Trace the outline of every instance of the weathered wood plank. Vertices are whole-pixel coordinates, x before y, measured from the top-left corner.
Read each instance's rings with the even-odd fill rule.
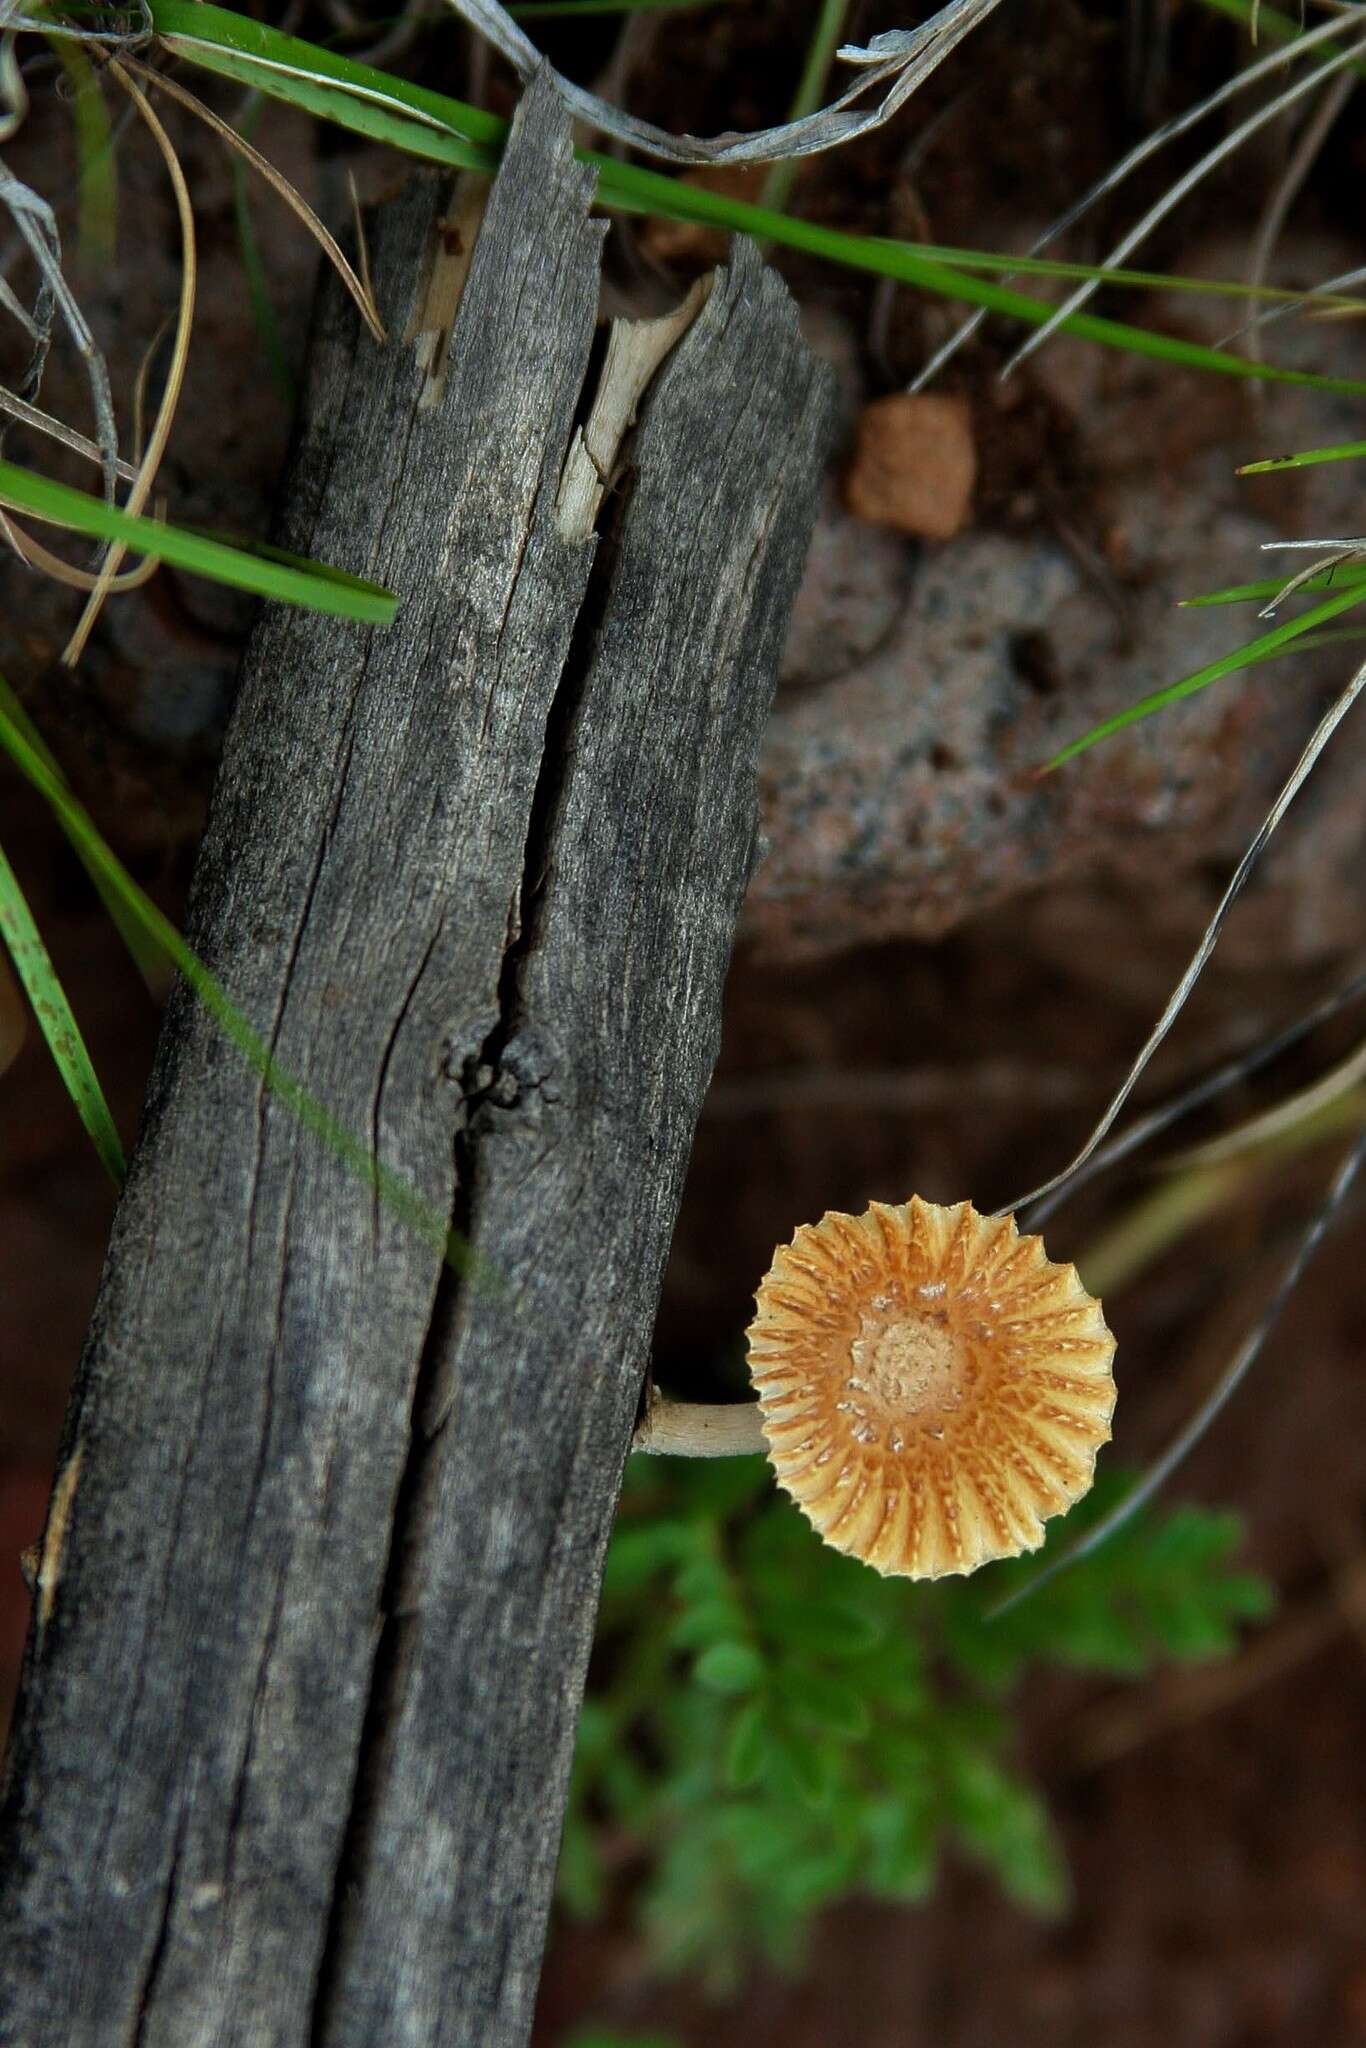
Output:
[[[598,1578],[694,1122],[714,1057],[721,989],[753,831],[755,756],[811,513],[828,399],[778,282],[742,251],[647,396],[627,478],[603,505],[600,542],[556,507],[595,319],[599,233],[559,106],[540,81],[528,95],[474,251],[440,404],[426,409],[411,347],[372,352],[337,293],[326,291],[281,540],[397,586],[406,600],[388,636],[271,610],[254,633],[195,885],[191,935],[286,1068],[468,1236],[479,1262],[465,1279],[250,1077],[200,1010],[173,1003],[73,1405],[0,1823],[0,2041],[34,2047],[519,2042],[528,2025]],[[406,332],[440,201],[429,180],[389,211],[373,241],[377,288],[394,335]]]

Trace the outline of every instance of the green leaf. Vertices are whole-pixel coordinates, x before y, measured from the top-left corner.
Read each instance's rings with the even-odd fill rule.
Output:
[[[640,1527],[618,1527],[612,1538],[604,1571],[602,1595],[605,1599],[628,1599],[682,1558],[691,1556],[696,1548],[697,1535],[695,1524],[669,1519],[656,1521]]]
[[[564,2044],[564,2048],[681,2048],[676,2037],[656,2032],[644,2034],[594,2026],[576,2029]]]
[[[103,500],[0,459],[0,504],[91,538],[118,542],[223,584],[313,610],[365,623],[391,624],[399,602],[391,592],[318,563],[296,568],[266,557],[249,554],[218,541],[111,507]]]
[[[765,1675],[764,1659],[750,1645],[736,1641],[715,1643],[697,1659],[693,1670],[698,1683],[710,1690],[725,1695],[738,1695],[752,1691],[762,1683]]]
[[[676,1575],[674,1589],[679,1599],[687,1605],[734,1603],[734,1592],[731,1572],[718,1556],[705,1552],[688,1561]]]
[[[788,1863],[779,1875],[777,1890],[784,1903],[795,1913],[806,1915],[819,1910],[848,1892],[855,1875],[856,1853],[844,1848],[817,1847],[807,1854]]]
[[[786,1710],[832,1734],[853,1741],[861,1740],[868,1734],[872,1719],[867,1700],[857,1686],[826,1672],[792,1664],[782,1666],[778,1686]]]
[[[66,1089],[104,1167],[117,1186],[121,1186],[126,1170],[120,1139],[78,1025],[13,870],[5,854],[0,849],[0,931]]]
[[[775,1790],[785,1790],[811,1809],[822,1810],[829,1806],[839,1777],[840,1761],[828,1743],[789,1725],[770,1730],[771,1756],[771,1781]]]
[[[155,993],[161,990],[167,959],[162,949],[153,942],[120,894],[87,851],[77,844],[75,851],[144,981]],[[32,753],[55,781],[68,788],[58,763],[5,678],[0,675],[0,709],[25,740]]]
[[[929,1800],[880,1798],[869,1803],[861,1822],[870,1853],[866,1874],[867,1888],[876,1896],[907,1903],[920,1902],[928,1896],[936,1871],[937,1833]]]
[[[727,1746],[724,1770],[725,1781],[730,1790],[747,1790],[757,1783],[764,1773],[768,1758],[768,1707],[761,1698],[749,1700],[741,1709],[733,1722]]]
[[[1035,1791],[1005,1770],[995,1758],[975,1748],[958,1744],[949,1751],[945,1784],[947,1813],[966,1845],[994,1867],[1008,1893],[1021,1903],[1041,1912],[1056,1912],[1065,1904],[1069,1889],[1066,1871],[1045,1806]]]
[[[78,244],[82,263],[93,270],[116,261],[118,181],[113,132],[97,73],[79,43],[64,35],[51,35],[47,41],[64,74],[75,137],[78,166]],[[27,11],[38,20],[50,18],[46,7],[30,5]]]
[[[887,1619],[884,1615],[826,1602],[810,1601],[765,1591],[761,1601],[758,1619],[764,1631],[783,1644],[823,1656],[842,1659],[862,1655],[886,1637]]]
[[[743,1610],[734,1599],[705,1601],[684,1610],[670,1626],[670,1640],[679,1649],[704,1649],[714,1646],[722,1646],[744,1631],[745,1619]]]

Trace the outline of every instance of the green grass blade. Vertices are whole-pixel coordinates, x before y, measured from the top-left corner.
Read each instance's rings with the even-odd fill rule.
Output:
[[[164,982],[164,956],[148,939],[101,873],[78,848],[78,855],[144,981],[154,993],[160,992]],[[0,675],[0,708],[18,729],[52,776],[65,784],[59,765],[6,680]]]
[[[312,81],[342,86],[346,93],[398,111],[405,110],[448,134],[500,151],[510,125],[500,117],[305,40],[282,33],[232,10],[193,0],[150,0],[149,11],[158,34],[186,42],[185,54],[199,64],[209,53],[234,54],[253,62],[257,81],[267,90],[268,66],[276,69],[279,86]],[[289,98],[288,90],[277,90],[275,96]]]
[[[47,39],[68,83],[78,162],[77,207],[77,244],[82,262],[92,269],[105,268],[115,262],[117,250],[117,171],[112,126],[96,71],[79,43],[66,37],[54,36]],[[38,9],[39,19],[46,10]]]
[[[243,270],[255,322],[273,379],[287,403],[294,406],[296,394],[285,353],[256,234],[246,164],[234,153],[229,166],[232,182],[234,215]]]
[[[966,274],[962,269],[936,261],[913,245],[874,237],[862,237],[783,215],[652,172],[588,155],[586,160],[601,168],[600,197],[603,204],[624,210],[661,213],[747,233],[897,281],[949,301],[980,306],[1036,327],[1045,323],[1053,309],[1026,295]],[[1259,364],[1223,350],[1189,342],[1112,319],[1080,311],[1064,322],[1061,330],[1120,351],[1245,380],[1266,376],[1268,381],[1366,396],[1366,382]],[[658,187],[672,188],[671,204],[661,203]]]
[[[1366,440],[1303,451],[1288,456],[1265,459],[1241,466],[1236,473],[1241,476],[1264,474],[1310,467],[1328,463],[1366,457]]]
[[[147,937],[180,973],[264,1085],[408,1226],[431,1243],[454,1268],[467,1274],[475,1266],[465,1242],[408,1182],[381,1163],[371,1148],[352,1133],[277,1062],[270,1049],[170,921],[134,882],[59,776],[53,773],[0,701],[0,746],[48,803],[68,839],[93,872],[99,872]],[[478,1275],[497,1280],[487,1262],[479,1262]]]
[[[499,147],[468,138],[445,124],[432,120],[425,110],[402,105],[387,93],[381,101],[369,96],[369,88],[358,89],[276,68],[253,56],[177,35],[168,44],[175,54],[215,74],[243,84],[320,119],[328,120],[372,142],[386,145],[420,160],[493,174],[499,161]]]
[[[0,502],[28,515],[99,540],[123,542],[146,555],[254,594],[364,623],[389,625],[399,602],[392,593],[326,565],[290,566],[142,516],[131,515],[90,495],[0,459]]]
[[[806,118],[821,106],[836,48],[842,42],[849,0],[820,0],[820,6],[808,45],[801,76],[794,96],[787,110],[787,120],[791,123]],[[801,166],[801,159],[789,157],[769,166],[760,196],[763,206],[784,213]]]
[[[1294,42],[1302,32],[1302,23],[1298,18],[1269,5],[1259,4],[1257,12],[1258,39],[1273,42]],[[1232,19],[1250,30],[1253,19],[1251,0],[1201,0],[1208,10]],[[1313,63],[1326,62],[1326,54],[1316,47],[1303,54]],[[1348,67],[1366,78],[1366,58]]]
[[[478,109],[210,5],[188,0],[148,0],[153,20],[180,55],[352,130],[422,158],[486,171],[494,168],[508,125]],[[664,174],[589,152],[578,153],[599,173],[599,201],[605,208],[683,220],[740,232],[905,284],[952,302],[983,307],[1031,325],[1042,325],[1052,310],[1031,297],[974,276],[905,242],[853,235],[744,202]],[[1205,372],[1366,396],[1366,382],[1255,363],[1237,355],[1085,312],[1071,316],[1062,329],[1102,345]],[[984,256],[983,266],[1007,260]]]
[[[1288,578],[1283,575],[1264,579],[1183,600],[1180,609],[1200,609],[1249,602],[1266,602],[1276,597],[1284,588]],[[1366,583],[1366,565],[1339,564],[1307,579],[1299,587],[1300,592],[1344,588],[1353,583]]]
[[[1177,682],[1158,690],[1089,730],[1046,763],[1043,772],[1050,772],[1113,734],[1148,717],[1171,704],[1183,700],[1216,681],[1289,649],[1292,644],[1356,605],[1366,601],[1366,583],[1337,592],[1332,598],[1291,620],[1278,625],[1256,639]]]
[[[120,1187],[126,1170],[120,1139],[80,1030],[11,865],[0,848],[0,931],[65,1087],[105,1169]]]

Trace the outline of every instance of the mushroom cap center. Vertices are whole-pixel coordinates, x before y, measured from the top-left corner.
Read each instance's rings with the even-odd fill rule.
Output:
[[[943,1308],[908,1309],[877,1304],[861,1313],[858,1334],[852,1339],[850,1390],[883,1404],[889,1418],[909,1419],[927,1413],[942,1414],[960,1407],[971,1368],[965,1352]]]

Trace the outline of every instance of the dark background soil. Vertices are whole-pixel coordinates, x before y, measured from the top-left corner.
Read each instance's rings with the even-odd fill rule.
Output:
[[[1054,1677],[1028,1693],[1022,1747],[1052,1796],[1076,1875],[1077,1910],[1060,1926],[1028,1921],[969,1869],[954,1869],[931,1907],[912,1913],[847,1905],[822,1924],[799,1984],[763,1976],[730,2008],[708,2007],[688,1986],[651,1986],[623,1925],[554,1932],[536,2037],[549,2048],[583,2020],[669,2029],[687,2044],[782,2041],[795,2048],[1116,2043],[1118,2048],[1335,2048],[1366,2039],[1366,1277],[1358,1212],[1315,1265],[1258,1371],[1179,1480],[1182,1494],[1243,1510],[1251,1560],[1277,1582],[1282,1608],[1231,1666],[1131,1690]],[[945,844],[937,886],[995,902],[934,940],[867,941],[857,875],[846,898],[813,881],[821,958],[755,910],[733,966],[721,1067],[701,1130],[657,1331],[660,1376],[698,1390],[727,1383],[755,1278],[798,1220],[912,1192],[994,1206],[1068,1155],[1148,1029],[1241,840],[1240,806],[1286,770],[1295,746],[1275,722],[1235,730],[1215,770],[1223,819],[1150,831],[1151,864],[1126,868],[1133,765],[1078,764],[1102,795],[1048,886],[1003,866],[984,892],[979,851]],[[908,120],[806,170],[792,204],[831,225],[985,248],[1021,247],[1144,127],[1228,75],[1237,40],[1194,0],[1170,8],[1007,0],[998,20],[932,79]],[[173,913],[182,901],[245,617],[238,601],[163,572],[145,593],[110,608],[78,678],[55,665],[74,601],[5,564],[0,660],[122,856]],[[96,1284],[113,1199],[33,1034],[0,1088],[0,1688],[13,1688],[27,1610],[15,1553],[38,1534],[63,1403]],[[1029,376],[1006,414],[992,395],[1005,337],[991,327],[951,372],[984,430],[974,533],[1103,546],[1111,495],[1145,432],[1160,470],[1194,446],[1223,470],[1258,424],[1253,399],[1184,377],[1073,393],[1056,372]],[[1106,1304],[1120,1341],[1117,1455],[1137,1463],[1165,1441],[1254,1315],[1333,1153],[1270,1173]],[[1168,1077],[1251,1040],[1341,978],[1362,954],[1360,755],[1349,729],[1332,801],[1306,807],[1293,853],[1240,915],[1164,1065]],[[204,272],[194,358],[164,482],[185,522],[261,531],[288,434],[289,401],[272,380],[240,280],[229,182],[211,139],[177,129],[199,212]],[[0,765],[0,834],[48,938],[124,1133],[132,1134],[157,1027],[156,1009],[41,805]],[[668,125],[708,133],[782,118],[814,8],[736,0],[698,13],[642,20],[626,75],[633,108]],[[177,250],[157,162],[132,139],[122,154],[120,268],[81,283],[122,392],[175,293]],[[902,291],[873,349],[869,283],[799,260],[783,266],[798,297],[838,326],[865,395],[907,377],[944,330],[944,314]],[[1243,247],[1287,148],[1280,134],[1202,192],[1140,260],[1174,267],[1203,240]],[[1364,126],[1349,109],[1292,219],[1285,261],[1326,240],[1360,247]],[[255,138],[332,218],[342,218],[342,169],[354,164],[367,194],[392,184],[395,167],[268,111]],[[300,358],[313,268],[311,248],[261,196],[254,207],[287,355]],[[66,119],[36,99],[14,168],[58,197],[70,189]],[[1136,1172],[1067,1211],[1049,1233],[1053,1256],[1074,1256],[1148,1188]],[[1352,1044],[1350,1021],[1228,1105],[1230,1119],[1320,1068]],[[460,94],[470,86],[466,37],[443,23],[417,46],[423,80]],[[615,28],[545,24],[547,49],[588,80],[610,60]],[[1305,725],[1313,693],[1283,666],[1266,687],[1267,715]],[[655,259],[635,232],[612,257],[622,292],[657,287]],[[57,361],[46,401],[83,419],[76,365]],[[1289,495],[1261,512],[1291,531],[1314,511]],[[895,24],[895,10],[855,5],[852,36]],[[1064,674],[1057,715],[1075,731],[1090,720]],[[1146,772],[1179,780],[1180,727]],[[1126,218],[1176,167],[1165,163],[1107,224]],[[506,110],[511,87],[494,68],[488,102]],[[1100,227],[1067,247],[1082,258],[1103,245]],[[1166,57],[1154,59],[1153,21],[1166,15]]]

